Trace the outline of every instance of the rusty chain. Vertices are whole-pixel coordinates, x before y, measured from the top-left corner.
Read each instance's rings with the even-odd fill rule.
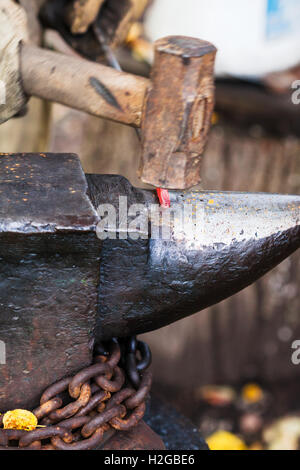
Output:
[[[147,369],[150,365],[152,360],[151,350],[147,344],[141,341],[137,340],[136,335],[125,339],[123,345],[123,355],[122,353],[123,366],[133,385],[137,388],[140,384],[140,374],[143,370]],[[139,354],[140,358],[137,358]]]
[[[40,427],[32,431],[28,431],[0,428],[0,450],[87,450],[96,448],[104,444],[116,431],[127,431],[136,426],[143,417],[146,409],[146,400],[152,384],[152,375],[148,368],[151,362],[151,354],[149,346],[133,337],[122,341],[114,339],[109,343],[108,347],[98,344],[95,350],[93,364],[85,368],[72,377],[65,378],[48,387],[42,395],[40,401],[40,406],[33,411],[38,420]],[[0,415],[0,427],[3,421]]]

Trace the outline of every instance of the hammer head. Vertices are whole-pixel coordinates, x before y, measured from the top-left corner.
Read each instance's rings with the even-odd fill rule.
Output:
[[[155,59],[152,71],[152,78],[143,112],[142,127],[143,140],[142,145],[142,157],[140,171],[140,176],[144,182],[160,187],[172,189],[186,189],[199,183],[201,158],[208,136],[214,104],[214,79],[213,74],[216,49],[211,43],[194,38],[178,36],[172,36],[158,40],[155,44]]]

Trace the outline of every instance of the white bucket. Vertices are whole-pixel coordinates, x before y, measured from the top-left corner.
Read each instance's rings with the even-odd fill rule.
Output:
[[[300,0],[155,0],[146,17],[146,32],[151,41],[167,35],[184,35],[196,37],[207,40],[215,44],[218,49],[216,71],[217,75],[228,75],[243,77],[256,78],[268,73],[281,70],[295,65],[300,62]]]

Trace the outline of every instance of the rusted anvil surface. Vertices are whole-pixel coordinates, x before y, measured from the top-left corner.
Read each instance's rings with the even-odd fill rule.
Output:
[[[62,377],[78,370],[91,362],[94,340],[126,336],[153,330],[196,312],[232,295],[253,282],[297,249],[300,243],[300,197],[260,194],[205,192],[170,192],[173,218],[167,209],[159,209],[160,219],[148,220],[149,210],[158,204],[156,192],[134,189],[127,180],[119,176],[84,175],[78,158],[74,155],[19,154],[15,155],[0,155],[0,251],[1,263],[0,286],[0,340],[6,345],[6,364],[0,366],[0,411],[17,406],[32,408],[46,387]],[[138,227],[131,213],[124,227],[124,220],[117,224],[101,215],[113,208],[118,213],[126,195],[128,211],[133,204],[139,204],[138,213],[147,221]],[[190,208],[183,228],[179,221],[180,210],[185,204]]]

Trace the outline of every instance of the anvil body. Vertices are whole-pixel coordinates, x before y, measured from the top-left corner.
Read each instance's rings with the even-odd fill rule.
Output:
[[[187,219],[187,230],[183,230],[175,215],[169,219],[161,217],[165,209],[160,209],[160,218],[141,230],[137,239],[130,232],[130,216],[127,230],[108,221],[105,232],[116,236],[104,238],[99,237],[100,208],[107,203],[119,210],[120,195],[127,198],[127,206],[140,203],[140,212],[148,213],[151,207],[158,204],[156,192],[133,188],[127,180],[119,176],[97,175],[84,175],[77,156],[68,154],[27,154],[7,155],[1,154],[0,159],[0,340],[5,344],[5,364],[0,364],[0,410],[35,406],[42,391],[50,384],[90,363],[94,342],[116,336],[126,336],[153,330],[189,315],[220,301],[246,287],[275,266],[300,246],[300,196],[192,191],[188,192],[171,191],[171,209],[185,204],[192,207]],[[169,237],[153,236],[164,228],[168,228]]]

